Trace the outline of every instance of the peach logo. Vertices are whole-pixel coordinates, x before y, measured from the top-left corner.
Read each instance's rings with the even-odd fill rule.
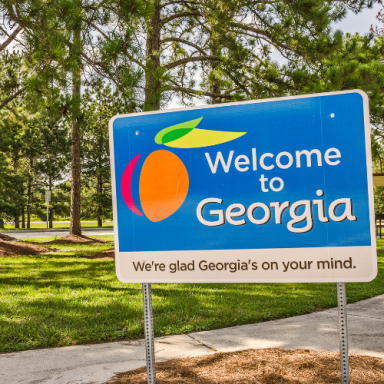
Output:
[[[141,170],[139,184],[139,193],[142,210],[147,218],[153,222],[161,221],[169,217],[179,209],[187,197],[189,186],[189,177],[187,169],[180,158],[168,150],[161,149],[153,152],[146,158]],[[173,148],[198,148],[212,146],[231,141],[243,136],[246,132],[233,132],[208,130],[196,128],[202,118],[182,123],[163,129],[154,137],[157,144]],[[137,154],[128,164],[121,179],[121,190],[124,201],[133,213],[143,217],[142,212],[137,207],[132,196],[132,175],[141,154]]]

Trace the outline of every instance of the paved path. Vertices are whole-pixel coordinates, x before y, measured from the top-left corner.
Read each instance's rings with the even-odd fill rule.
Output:
[[[61,237],[69,234],[69,229],[51,229],[49,230],[40,231],[38,230],[18,230],[13,231],[1,230],[0,232],[19,239],[26,238],[51,237]],[[114,234],[113,228],[97,228],[93,229],[82,229],[82,233],[87,236],[100,235],[107,235]]]
[[[81,220],[81,223],[97,223],[97,220]],[[46,221],[31,221],[31,225],[36,224],[46,224]],[[65,223],[70,224],[70,221],[68,220],[60,221],[56,221],[56,219],[53,223],[55,224],[60,223]],[[107,221],[103,221],[103,223],[113,223],[113,221],[111,220]],[[11,222],[6,222],[3,224],[7,224],[12,225],[15,223]],[[383,226],[384,228],[384,223]],[[383,233],[384,235],[384,230]]]
[[[212,354],[216,352],[243,350],[253,348],[302,348],[316,350],[327,350],[338,351],[338,319],[337,308],[330,310],[274,321],[189,334],[156,338],[155,343],[156,358],[157,362],[175,358],[191,357]],[[143,340],[119,342],[38,350],[7,354],[0,354],[0,382],[10,384],[103,384],[117,373],[145,366],[145,353]],[[384,295],[348,305],[348,321],[350,352],[384,358]]]

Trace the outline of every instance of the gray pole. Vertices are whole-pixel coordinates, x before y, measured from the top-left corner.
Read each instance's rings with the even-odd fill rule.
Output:
[[[338,310],[339,318],[339,341],[340,353],[341,375],[341,384],[350,384],[349,369],[348,342],[347,317],[347,311],[346,304],[347,306],[346,293],[346,288],[345,283],[337,283]]]
[[[47,230],[49,227],[49,223],[48,225],[49,219],[49,203],[47,198],[46,198],[47,200],[46,204],[47,202]]]
[[[153,322],[152,301],[151,284],[147,283],[142,284],[143,293],[144,315],[145,339],[146,358],[147,374],[147,384],[156,384],[155,362],[154,347],[154,331]]]

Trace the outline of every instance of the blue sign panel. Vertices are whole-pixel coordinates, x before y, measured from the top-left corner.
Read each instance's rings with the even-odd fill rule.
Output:
[[[268,260],[276,259],[277,271],[265,270],[265,281],[326,281],[337,280],[354,281],[371,279],[375,274],[375,238],[373,228],[373,210],[368,112],[366,95],[359,91],[353,91],[310,96],[227,104],[214,106],[136,114],[115,117],[110,124],[116,242],[117,253],[121,259],[116,265],[125,266],[126,277],[119,271],[122,281],[264,281],[260,271],[251,275],[250,249],[254,258],[257,253]],[[333,268],[321,265],[299,276],[300,267],[284,271],[283,260],[293,261],[293,255],[311,260],[311,254],[317,255],[314,264],[343,257],[341,263],[350,262],[350,267]],[[195,267],[201,261],[220,260],[220,252],[240,263],[235,275],[229,269],[221,271]],[[164,262],[164,271],[141,270],[137,263],[143,258],[156,261],[155,252],[170,262]],[[194,262],[194,271],[170,272],[171,260],[187,264],[188,254]],[[349,259],[352,247],[358,247],[366,256],[362,257],[356,254],[355,260]],[[241,263],[248,263],[249,270],[241,270]],[[369,269],[365,266],[368,257]]]

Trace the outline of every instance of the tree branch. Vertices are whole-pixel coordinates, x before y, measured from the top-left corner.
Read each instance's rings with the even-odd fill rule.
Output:
[[[88,63],[98,74],[103,76],[107,78],[113,82],[117,86],[119,86],[119,82],[115,81],[117,80],[115,79],[108,74],[106,73],[102,73],[99,68],[102,67],[103,67],[103,63],[97,62],[88,57],[83,51],[81,54],[85,59],[86,59]]]
[[[261,35],[271,38],[270,33],[267,31],[261,29],[255,28],[248,24],[243,24],[234,22],[231,22],[228,24],[232,27],[237,28],[255,33],[259,35]]]
[[[186,88],[178,86],[169,87],[176,92],[183,92],[187,93],[191,95],[200,96],[206,96],[218,98],[232,99],[233,97],[232,95],[228,95],[217,93],[213,93],[205,91],[199,91],[188,88]]]
[[[90,23],[91,26],[101,34],[102,34],[103,37],[109,41],[111,41],[111,39],[100,29],[93,23]],[[137,60],[132,56],[126,52],[125,53],[130,60],[134,62],[142,68],[145,69],[145,66]]]
[[[185,17],[190,16],[202,16],[201,13],[201,12],[194,11],[192,12],[182,12],[174,14],[163,19],[160,24],[162,28],[166,23],[167,23],[177,18]]]
[[[200,52],[205,55],[206,55],[206,52],[201,48],[197,45],[187,40],[175,37],[169,37],[171,38],[166,38],[162,40],[161,39],[161,44],[168,42],[174,42],[172,41],[180,42],[182,43],[193,47]]]
[[[7,105],[10,102],[16,98],[22,93],[26,90],[26,87],[23,87],[14,94],[10,96],[1,102],[0,103],[0,109],[1,109]]]
[[[163,8],[170,5],[177,4],[192,4],[199,5],[199,2],[194,1],[182,0],[171,1],[166,3],[162,5],[161,4],[161,8]]]
[[[18,34],[23,28],[20,26],[18,26],[15,30],[7,39],[4,43],[0,45],[0,52],[1,52],[15,39]]]
[[[180,65],[182,65],[186,63],[200,61],[206,60],[211,61],[220,61],[220,59],[218,57],[210,55],[206,55],[204,56],[190,57],[183,59],[181,59],[163,66],[163,68],[167,69],[168,70],[176,67]]]

